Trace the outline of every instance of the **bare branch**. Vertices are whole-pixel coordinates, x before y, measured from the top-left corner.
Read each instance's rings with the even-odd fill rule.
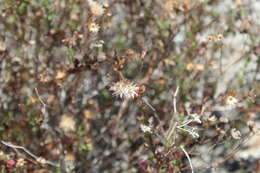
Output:
[[[22,150],[38,162],[38,163],[43,164],[48,164],[56,167],[60,167],[59,165],[49,161],[41,157],[38,157],[32,153],[24,147],[23,146],[15,145],[9,142],[1,141],[2,144],[8,147],[15,149],[20,149]]]

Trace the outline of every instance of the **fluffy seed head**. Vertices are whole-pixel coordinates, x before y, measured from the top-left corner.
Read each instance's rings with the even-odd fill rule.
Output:
[[[140,87],[135,84],[132,82],[126,80],[123,80],[119,81],[115,83],[114,82],[110,88],[111,91],[113,91],[113,95],[115,96],[119,96],[120,98],[131,99],[132,99],[138,96],[139,95],[138,92]]]
[[[102,16],[103,15],[105,10],[104,10],[103,6],[99,3],[92,0],[89,0],[90,9],[93,15],[96,16]]]

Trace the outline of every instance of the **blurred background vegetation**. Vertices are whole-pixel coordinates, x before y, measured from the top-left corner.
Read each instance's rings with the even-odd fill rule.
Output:
[[[180,90],[178,94],[177,103],[180,114],[185,115],[187,105],[195,112],[203,105],[211,105],[207,112],[215,111],[213,105],[221,105],[226,94],[232,92],[239,101],[239,106],[232,112],[227,113],[227,117],[239,117],[243,120],[251,120],[259,125],[260,91],[260,2],[256,0],[137,0],[14,0],[1,0],[0,5],[0,139],[26,148],[37,156],[60,165],[59,168],[48,164],[44,166],[24,152],[0,144],[0,168],[2,172],[152,172],[156,172],[151,163],[141,167],[142,161],[151,158],[151,152],[145,148],[146,139],[139,127],[139,119],[144,115],[151,117],[154,113],[138,101],[126,100],[113,97],[109,86],[123,77],[147,88],[143,96],[155,108],[164,128],[169,126],[168,122],[171,118],[169,113],[173,110],[171,93],[179,86]],[[259,155],[253,156],[249,154],[245,159],[248,166],[229,166],[236,163],[236,158],[218,170],[223,172],[242,171],[260,171]],[[184,155],[180,155],[180,160],[173,163],[176,172],[188,164]],[[116,69],[115,65],[121,58],[126,60],[120,70]],[[253,154],[260,153],[259,142],[254,145]],[[239,123],[239,127],[242,132],[247,123]],[[189,141],[187,147],[192,147]]]

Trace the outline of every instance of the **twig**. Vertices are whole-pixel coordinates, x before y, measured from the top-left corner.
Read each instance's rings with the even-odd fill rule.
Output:
[[[3,144],[9,147],[17,149],[21,149],[36,160],[37,160],[38,157],[36,156],[30,152],[25,148],[21,146],[15,145],[9,142],[1,141],[2,143]]]
[[[116,121],[119,122],[124,113],[127,108],[129,104],[129,99],[125,99],[127,100],[124,100],[120,107],[120,108],[117,115]]]
[[[189,124],[195,120],[189,120],[185,122],[181,125],[180,125],[176,127],[181,128]]]
[[[220,53],[219,62],[219,66],[220,68],[219,69],[221,74],[223,72],[222,68],[223,70],[222,61],[223,47],[223,43],[221,43],[220,48]]]
[[[38,98],[41,103],[44,107],[48,107],[47,106],[44,102],[40,96],[37,88],[35,88],[35,91]]]
[[[176,90],[173,96],[173,102],[174,110],[174,114],[175,114],[179,113],[177,112],[176,99],[179,89],[179,86],[177,86]]]
[[[194,173],[194,172],[191,160],[188,154],[184,148],[185,147],[181,146],[180,147],[186,156],[189,162],[191,168],[191,172]]]
[[[167,140],[168,141],[174,132],[177,125],[177,121],[172,127],[169,132],[166,138]]]
[[[177,107],[176,98],[179,91],[179,86],[177,86],[177,87],[174,94],[173,95],[173,105],[174,111],[172,119],[171,117],[170,125],[170,129],[167,135],[167,142],[171,136],[172,136],[177,125],[177,122],[174,123],[176,124],[173,124],[175,117],[176,114],[178,114]]]
[[[161,122],[159,117],[157,113],[155,108],[148,102],[148,100],[143,97],[142,98],[143,102],[153,111],[155,117],[159,123]]]
[[[49,108],[49,106],[45,104],[40,95],[39,94],[38,90],[36,87],[35,90],[37,96],[39,100],[43,106],[41,110],[42,114],[44,115],[44,119],[41,125],[42,128],[45,129],[49,129],[50,127],[48,124],[49,118],[48,111],[47,113],[47,108]]]
[[[38,157],[32,153],[24,147],[23,146],[15,145],[9,142],[1,141],[2,144],[8,147],[15,149],[20,149],[22,150],[34,159],[39,163],[44,164],[48,164],[56,167],[60,167],[59,165],[49,161],[41,157]]]

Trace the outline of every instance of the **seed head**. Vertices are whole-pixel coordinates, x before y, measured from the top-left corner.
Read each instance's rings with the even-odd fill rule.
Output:
[[[90,9],[93,15],[96,16],[102,16],[103,15],[105,10],[101,4],[92,0],[89,0]]]
[[[131,99],[132,99],[138,96],[139,95],[138,92],[140,87],[135,84],[132,82],[126,80],[123,80],[119,81],[115,83],[114,82],[110,88],[111,91],[113,91],[113,95],[115,96],[119,96],[120,98]]]

